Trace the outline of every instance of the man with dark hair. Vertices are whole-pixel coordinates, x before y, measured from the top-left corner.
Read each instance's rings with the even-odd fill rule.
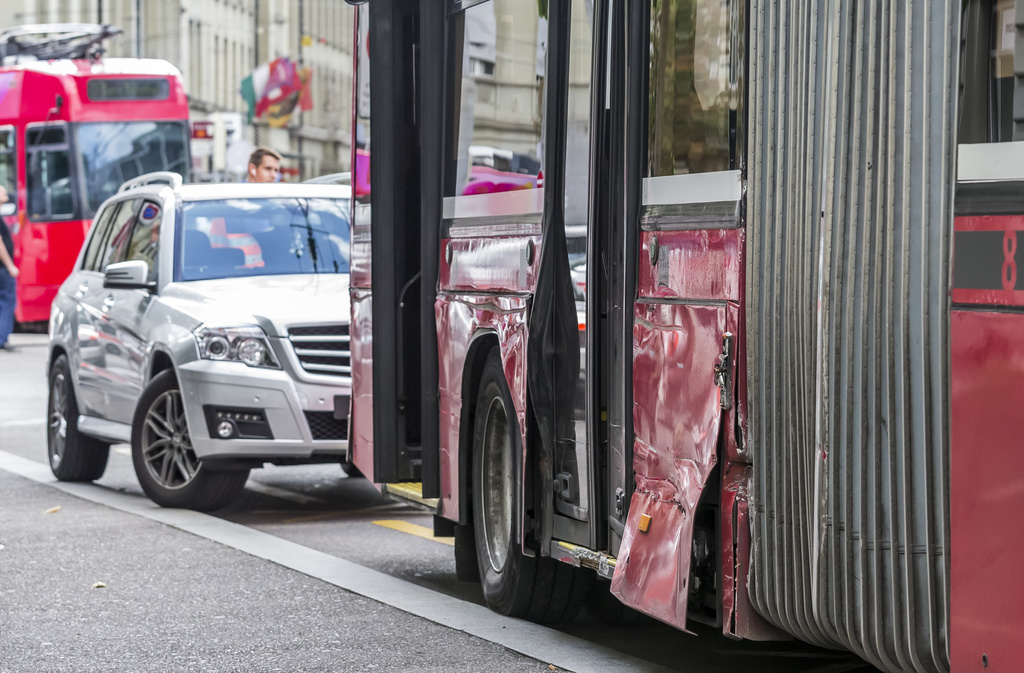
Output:
[[[250,156],[248,167],[248,182],[268,183],[277,182],[280,170],[280,163],[282,156],[276,151],[267,147],[257,147]]]
[[[14,250],[12,237],[6,223],[0,217],[0,350],[15,350],[6,340],[13,330],[16,298],[16,282],[19,272],[13,261]],[[9,199],[7,189],[0,184],[0,205],[7,203]]]

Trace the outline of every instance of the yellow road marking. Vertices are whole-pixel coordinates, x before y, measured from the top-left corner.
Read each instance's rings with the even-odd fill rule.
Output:
[[[434,537],[432,529],[401,520],[378,520],[372,522],[373,524],[438,542],[454,547],[454,537]]]
[[[330,511],[317,513],[291,518],[283,519],[281,523],[299,523],[310,522],[319,520],[351,518],[361,516],[369,513],[390,510],[412,510],[413,508],[402,503],[390,503],[388,504],[353,510]],[[282,513],[280,510],[254,510],[252,514],[269,514]]]

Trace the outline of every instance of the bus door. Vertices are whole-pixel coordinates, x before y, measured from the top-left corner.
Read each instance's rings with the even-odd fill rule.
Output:
[[[1024,383],[1024,230],[1024,115],[1018,55],[1024,53],[1024,33],[1019,26],[1021,10],[1008,0],[972,0],[965,2],[962,22],[964,50],[955,205],[950,325],[951,425],[949,469],[950,583],[949,655],[951,669],[962,671],[1013,666],[1024,657],[1024,640],[1019,635],[1024,627],[1024,584],[1020,580],[1019,561],[1021,549],[1018,536],[1007,537],[1006,532],[1020,529],[1019,513],[1024,505],[1024,453],[1021,448],[1024,420],[1019,411]]]
[[[628,4],[626,20],[632,72],[644,73],[628,84],[626,181],[625,238],[637,241],[625,273],[635,279],[635,291],[622,306],[631,331],[629,397],[632,403],[632,468],[634,480],[611,590],[628,605],[682,629],[689,615],[720,624],[720,432],[724,411],[735,406],[733,378],[741,292],[743,162],[742,129],[743,4],[730,0],[672,0]]]
[[[631,415],[625,380],[631,349],[631,335],[623,317],[632,312],[632,298],[626,313],[621,299],[633,291],[624,289],[624,254],[621,218],[625,203],[623,133],[627,102],[622,93],[625,83],[623,4],[622,0],[573,0],[564,27],[554,26],[566,44],[565,78],[560,86],[565,89],[564,113],[564,155],[560,155],[564,198],[554,205],[565,209],[557,216],[564,221],[566,256],[553,262],[568,265],[579,338],[579,367],[572,407],[571,433],[560,439],[554,461],[553,534],[555,539],[617,554],[633,476],[622,438],[629,425],[622,420]]]
[[[350,335],[353,367],[351,438],[352,462],[375,483],[411,482],[417,497],[436,497],[438,491],[436,424],[436,378],[437,352],[433,326],[433,299],[436,286],[436,246],[420,228],[420,142],[425,136],[417,125],[428,116],[418,114],[419,4],[382,0],[358,7],[352,171],[353,211],[351,294],[353,318]],[[437,227],[439,212],[432,220]]]

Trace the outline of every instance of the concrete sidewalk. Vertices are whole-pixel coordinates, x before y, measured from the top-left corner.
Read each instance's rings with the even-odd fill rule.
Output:
[[[132,514],[102,506],[0,470],[0,672],[11,673],[50,671],[504,671],[548,671],[548,665],[519,655],[501,646],[428,621],[262,559]]]

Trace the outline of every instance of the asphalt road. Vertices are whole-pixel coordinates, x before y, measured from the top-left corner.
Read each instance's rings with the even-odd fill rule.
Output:
[[[456,581],[451,541],[431,537],[432,516],[382,497],[367,480],[347,478],[336,465],[255,469],[241,498],[214,516],[157,508],[144,497],[133,472],[127,445],[113,446],[106,474],[94,484],[67,485],[55,483],[45,465],[46,337],[14,334],[17,353],[0,352],[0,671],[417,671],[676,670],[697,673],[741,671],[831,673],[874,671],[854,657],[796,643],[735,642],[697,624],[692,636],[650,620],[634,627],[606,627],[586,614],[569,626],[552,629],[500,617],[484,608],[479,586]]]

